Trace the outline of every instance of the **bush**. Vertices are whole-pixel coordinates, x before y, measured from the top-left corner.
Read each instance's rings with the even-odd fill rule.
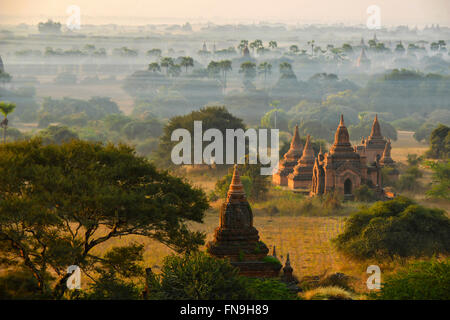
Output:
[[[356,201],[366,202],[370,202],[376,200],[374,191],[366,185],[362,185],[354,190],[354,196]]]
[[[395,256],[406,257],[438,254],[450,252],[450,220],[443,210],[428,208],[418,205],[408,198],[399,197],[394,200],[376,203],[368,208],[364,208],[350,217],[346,223],[344,232],[333,240],[339,250],[357,259],[394,257]]]
[[[301,296],[307,300],[353,300],[353,295],[349,292],[344,289],[339,287],[335,287],[331,286],[332,287],[321,287],[311,290],[305,292]]]
[[[440,262],[434,259],[430,261],[414,262],[402,270],[386,278],[381,290],[373,295],[376,299],[397,300],[450,300],[450,259]]]
[[[269,280],[255,279],[247,278],[239,275],[238,269],[232,266],[228,260],[215,258],[203,252],[195,252],[190,254],[182,256],[178,256],[172,255],[165,258],[163,266],[159,275],[151,274],[148,280],[148,298],[153,299],[186,300],[184,299],[201,300],[248,299],[287,299],[294,298],[284,283],[273,279]]]

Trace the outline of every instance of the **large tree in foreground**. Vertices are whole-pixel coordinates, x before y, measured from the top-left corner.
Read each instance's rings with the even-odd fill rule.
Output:
[[[95,264],[102,258],[93,253],[93,249],[112,238],[130,235],[139,235],[152,238],[165,244],[177,252],[189,252],[204,242],[204,234],[189,231],[186,225],[188,221],[201,222],[208,205],[205,194],[187,183],[164,172],[157,171],[145,158],[137,157],[132,148],[122,145],[105,145],[76,140],[58,145],[43,145],[40,140],[32,140],[0,145],[0,262],[29,270],[38,284],[39,290],[43,295],[61,298],[66,290],[67,268],[71,265],[77,265],[84,271],[93,269]]]

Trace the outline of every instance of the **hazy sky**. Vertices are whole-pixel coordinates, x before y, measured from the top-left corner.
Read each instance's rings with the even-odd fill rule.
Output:
[[[229,22],[246,22],[250,23],[262,21],[301,23],[328,23],[365,24],[368,16],[366,11],[369,5],[378,5],[381,10],[381,24],[386,26],[407,24],[412,26],[417,25],[421,26],[434,23],[450,26],[450,0],[0,0],[0,24],[24,22],[29,23],[35,23],[47,18],[51,18],[64,22],[67,16],[66,9],[70,4],[80,6],[82,23],[101,24],[107,23],[128,24],[140,24],[182,21],[208,21],[220,23]]]

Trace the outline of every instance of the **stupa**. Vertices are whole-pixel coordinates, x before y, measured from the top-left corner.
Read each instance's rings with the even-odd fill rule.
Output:
[[[313,169],[315,160],[315,155],[310,140],[310,135],[308,135],[306,141],[302,156],[298,161],[297,165],[294,168],[292,173],[288,177],[288,186],[293,189],[307,189],[309,194],[313,173]]]
[[[246,198],[245,191],[238,172],[237,165],[235,165],[231,183],[226,200],[222,205],[220,213],[220,222],[219,227],[215,229],[214,240],[207,244],[207,252],[212,255],[219,258],[226,258],[230,259],[231,264],[239,268],[241,275],[252,277],[277,277],[281,268],[281,264],[273,257],[268,257],[269,250],[265,244],[259,240],[258,230],[253,226],[253,214],[250,206]]]
[[[273,183],[277,185],[284,186],[288,186],[288,175],[292,173],[294,169],[302,155],[302,151],[303,147],[298,131],[298,125],[296,125],[294,131],[293,137],[290,146],[290,148],[283,158],[280,162],[278,171],[273,176]]]

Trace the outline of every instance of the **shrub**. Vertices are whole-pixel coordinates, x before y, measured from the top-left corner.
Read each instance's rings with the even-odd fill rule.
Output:
[[[238,299],[248,299],[251,297],[245,286],[245,279],[238,274],[238,269],[232,266],[227,260],[217,259],[204,253],[198,252],[183,256],[178,256],[172,255],[165,258],[160,275],[153,275],[149,293],[149,298],[154,299],[169,299],[182,300],[186,299],[203,300]]]
[[[375,194],[373,190],[371,189],[366,185],[362,185],[354,190],[354,196],[356,201],[367,202],[374,201],[375,199]]]
[[[404,257],[430,255],[450,252],[450,220],[443,210],[428,208],[418,205],[408,198],[399,197],[390,201],[378,202],[367,208],[362,209],[350,217],[346,223],[344,232],[333,240],[339,250],[357,259],[393,257],[397,256]]]
[[[388,276],[385,281],[380,292],[373,295],[376,299],[399,300],[450,300],[450,259],[440,262],[434,259],[430,261],[414,262],[395,274]]]
[[[183,300],[187,299],[200,300],[247,299],[290,299],[294,297],[285,284],[277,280],[250,279],[239,275],[238,269],[231,265],[229,261],[225,259],[217,259],[203,252],[195,252],[188,255],[180,256],[171,255],[165,258],[163,266],[159,275],[151,274],[148,280],[148,298],[153,299],[170,299]]]
[[[305,299],[308,300],[353,300],[353,295],[349,292],[342,288],[338,287],[331,286],[329,287],[321,287],[307,291],[300,295]]]

